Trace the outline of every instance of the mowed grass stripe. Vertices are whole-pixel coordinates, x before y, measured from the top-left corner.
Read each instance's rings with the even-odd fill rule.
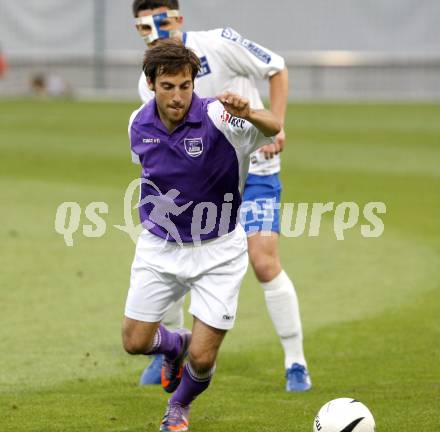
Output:
[[[282,238],[280,245],[285,269],[293,276],[300,297],[307,353],[315,389],[305,395],[293,395],[283,392],[282,353],[265,308],[262,292],[251,272],[247,276],[241,292],[237,327],[227,338],[219,360],[219,371],[209,392],[198,401],[193,410],[192,430],[284,431],[310,431],[313,415],[324,402],[338,396],[354,396],[370,405],[381,431],[437,430],[436,401],[440,395],[438,381],[439,291],[439,170],[436,163],[440,139],[439,105],[323,105],[290,105],[288,113],[288,145],[283,155],[284,202],[355,201],[362,207],[367,201],[384,201],[387,205],[384,235],[377,239],[362,239],[358,226],[347,232],[345,241],[339,243],[333,235],[333,214],[324,215],[319,237]],[[146,360],[125,355],[120,346],[120,324],[134,246],[126,235],[110,227],[122,223],[122,198],[125,187],[139,172],[130,162],[126,129],[128,116],[138,103],[127,104],[15,101],[0,103],[0,135],[1,247],[0,302],[3,321],[0,337],[4,351],[0,357],[0,431],[30,431],[126,431],[157,430],[167,397],[158,389],[137,388],[136,382]],[[77,233],[74,248],[69,249],[53,228],[56,206],[63,201],[77,201],[84,207],[89,201],[108,201],[107,232],[102,239],[87,239]]]
[[[436,404],[440,389],[437,378],[439,370],[438,362],[439,348],[431,343],[440,336],[436,305],[440,300],[440,287],[421,297],[411,306],[398,310],[391,310],[373,319],[330,325],[310,334],[306,346],[310,356],[314,359],[310,366],[314,375],[315,385],[313,391],[305,394],[287,394],[280,389],[283,380],[274,364],[273,343],[266,344],[267,354],[248,345],[239,353],[222,354],[219,360],[219,371],[209,392],[199,400],[193,411],[192,429],[221,431],[227,428],[240,431],[275,430],[286,428],[295,431],[309,430],[312,418],[319,406],[329,399],[340,396],[350,396],[360,399],[369,405],[376,417],[378,428],[384,431],[402,430],[406,432],[437,427]],[[0,396],[3,430],[45,430],[50,431],[65,430],[156,431],[167,396],[160,388],[140,388],[136,386],[140,367],[130,369],[131,361],[123,361],[113,377],[94,379],[80,377],[72,378],[57,386]]]

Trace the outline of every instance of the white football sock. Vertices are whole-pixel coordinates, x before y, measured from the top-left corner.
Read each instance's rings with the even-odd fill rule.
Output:
[[[172,305],[165,315],[161,323],[166,327],[171,330],[175,330],[183,327],[184,323],[184,317],[183,308],[184,300],[185,296],[183,296]]]
[[[289,368],[294,363],[298,363],[302,365],[307,366],[303,350],[303,336],[297,295],[293,284],[287,274],[283,270],[282,272],[271,281],[266,283],[261,283],[264,293],[269,314],[271,318],[284,350],[285,356],[285,369]]]

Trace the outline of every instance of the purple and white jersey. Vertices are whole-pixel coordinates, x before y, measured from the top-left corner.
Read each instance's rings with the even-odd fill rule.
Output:
[[[186,47],[191,48],[199,57],[202,68],[195,81],[195,91],[202,97],[214,97],[226,91],[234,92],[249,99],[252,108],[259,109],[264,107],[256,85],[256,80],[267,80],[273,75],[283,70],[285,65],[284,59],[280,56],[264,47],[243,37],[231,28],[221,28],[207,31],[191,31],[183,34],[183,41]],[[279,155],[267,160],[261,152],[256,152],[252,155],[249,172],[258,175],[270,175],[280,171],[280,159]],[[147,87],[146,76],[142,71],[138,85],[138,89],[141,100],[145,103],[149,101],[154,97],[154,93]]]
[[[141,221],[144,227],[154,234],[167,240],[185,243],[213,239],[233,231],[236,226],[242,193],[248,172],[250,154],[260,147],[273,141],[273,138],[266,137],[250,123],[243,119],[231,116],[217,99],[200,99],[194,92],[190,108],[183,123],[170,134],[161,121],[157,111],[155,98],[132,114],[129,124],[129,133],[133,162],[142,164],[140,205],[139,209]]]

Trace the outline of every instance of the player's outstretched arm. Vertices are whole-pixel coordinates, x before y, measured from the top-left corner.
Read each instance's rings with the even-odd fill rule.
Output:
[[[281,129],[281,124],[274,114],[266,110],[255,110],[250,107],[249,100],[233,93],[225,92],[217,97],[224,106],[225,110],[233,116],[242,118],[248,121],[261,131],[261,133],[267,137],[273,136],[279,133]]]

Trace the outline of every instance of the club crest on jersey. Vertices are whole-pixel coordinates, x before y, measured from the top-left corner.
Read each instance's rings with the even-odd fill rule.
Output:
[[[201,137],[199,138],[185,138],[184,141],[184,146],[186,151],[189,156],[193,157],[197,157],[201,155],[203,151],[203,142]]]
[[[244,129],[245,120],[241,118],[233,116],[228,112],[224,110],[221,116],[222,123],[223,122],[229,124],[234,127],[238,127],[242,129]]]

